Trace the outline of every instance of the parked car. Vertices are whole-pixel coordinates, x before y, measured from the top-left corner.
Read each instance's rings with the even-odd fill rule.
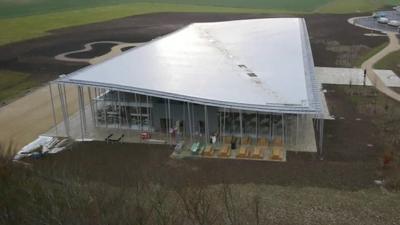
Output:
[[[389,19],[385,17],[381,17],[377,19],[377,22],[383,24],[387,24],[389,21]]]
[[[386,17],[386,13],[384,12],[375,12],[373,15],[373,17],[377,19],[382,17]]]
[[[390,20],[388,23],[388,25],[396,27],[399,27],[400,25],[400,21],[396,20]]]

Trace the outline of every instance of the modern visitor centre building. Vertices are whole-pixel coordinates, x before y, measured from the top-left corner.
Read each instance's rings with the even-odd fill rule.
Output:
[[[218,157],[286,161],[286,151],[322,152],[323,122],[328,114],[320,83],[315,79],[313,59],[305,21],[299,18],[270,18],[207,23],[195,23],[136,48],[131,49],[116,57],[63,76],[53,82],[58,88],[63,115],[63,120],[58,125],[56,118],[54,132],[59,136],[68,136],[75,139],[111,140],[122,137],[127,142],[166,143],[177,144],[180,150],[173,153],[201,157]],[[67,102],[66,86],[77,86],[79,112],[70,115]],[[52,101],[56,99],[51,93]]]

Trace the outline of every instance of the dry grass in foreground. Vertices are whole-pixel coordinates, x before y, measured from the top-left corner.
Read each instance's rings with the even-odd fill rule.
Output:
[[[65,176],[66,172],[61,169],[53,168],[46,168],[52,172],[36,169],[11,162],[10,158],[2,157],[0,161],[0,224],[152,224],[168,225],[191,224],[195,225],[244,224],[397,224],[400,219],[400,193],[383,193],[378,189],[371,188],[357,191],[346,191],[328,188],[287,186],[256,184],[227,184],[201,185],[167,186],[150,176],[138,178],[127,185],[114,185]]]

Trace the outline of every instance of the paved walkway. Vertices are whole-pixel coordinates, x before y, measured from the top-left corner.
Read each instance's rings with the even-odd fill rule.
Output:
[[[396,35],[396,33],[387,33],[389,40],[389,44],[382,50],[364,62],[361,67],[362,68],[367,70],[367,75],[369,79],[374,85],[378,90],[390,97],[398,101],[400,101],[400,94],[394,91],[385,85],[386,84],[382,81],[374,70],[373,67],[377,62],[387,55],[395,51],[396,51],[400,50],[400,45],[399,40]]]
[[[49,130],[54,125],[48,84],[19,99],[5,106],[0,108],[0,144],[7,145],[11,143],[15,148],[16,152],[25,145],[36,139],[41,134]],[[71,114],[77,111],[78,106],[77,91],[76,87],[68,86],[66,88],[69,111]],[[60,122],[62,118],[60,102],[57,86],[53,84],[52,89],[56,112],[57,122]]]
[[[317,79],[323,84],[352,85],[364,85],[364,73],[363,69],[359,68],[351,68],[329,67],[315,67],[315,74]],[[374,71],[387,87],[400,88],[400,78],[391,70],[380,70],[375,69]],[[365,82],[365,86],[375,86],[371,82],[367,76]]]

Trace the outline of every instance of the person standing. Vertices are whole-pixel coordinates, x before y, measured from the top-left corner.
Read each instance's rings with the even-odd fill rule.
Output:
[[[366,86],[366,79],[367,71],[368,70],[364,69],[363,83],[363,86]]]

